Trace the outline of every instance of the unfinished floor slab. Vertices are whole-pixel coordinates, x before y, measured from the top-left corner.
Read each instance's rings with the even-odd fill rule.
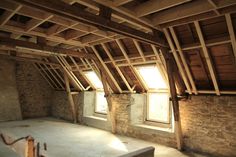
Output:
[[[41,118],[39,119],[33,119],[29,120],[19,121],[6,122],[0,123],[0,132],[18,138],[24,136],[30,135],[34,137],[36,141],[42,143],[46,142],[48,150],[42,153],[48,157],[113,157],[121,155],[149,146],[154,146],[156,150],[155,151],[155,157],[188,157],[192,156],[197,157],[207,157],[192,153],[183,153],[173,148],[168,147],[145,141],[137,139],[113,134],[109,132],[102,130],[86,126],[81,125],[73,124],[60,120],[52,118]],[[0,154],[1,157],[8,157],[11,152],[7,153],[5,152],[4,154]],[[5,149],[3,144],[0,144],[0,150]]]

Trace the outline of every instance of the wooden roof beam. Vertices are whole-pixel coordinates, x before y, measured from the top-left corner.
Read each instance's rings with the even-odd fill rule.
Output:
[[[124,46],[121,41],[122,40],[117,39],[116,42],[121,51],[125,58],[128,63],[128,66],[129,64],[131,70],[139,83],[145,90],[149,89],[145,86],[141,80],[142,80],[138,73],[135,69],[133,64],[131,63],[130,58],[129,58]]]
[[[205,43],[203,35],[201,30],[200,25],[198,21],[195,21],[194,24],[196,28],[199,39],[201,44],[205,59],[206,59],[207,65],[210,72],[211,77],[215,90],[217,95],[220,95],[220,93],[217,79],[214,67],[213,68],[213,64],[207,48]]]
[[[190,71],[190,69],[188,65],[184,55],[181,47],[176,34],[173,27],[170,27],[170,31],[175,43],[175,44],[177,48],[181,59],[185,70],[187,74],[187,76],[189,80],[193,90],[196,95],[198,94],[197,91],[196,86],[193,79],[192,75]]]
[[[54,35],[58,33],[69,28],[74,29],[79,31],[92,33],[103,37],[108,39],[112,39],[110,36],[114,35],[112,33],[108,34],[104,31],[98,30],[96,27],[92,26],[86,26],[72,20],[68,20],[62,17],[55,16],[49,19],[48,20],[48,21],[56,24],[61,25],[62,28],[58,29],[56,29],[59,28],[55,26],[51,31],[49,27],[49,29],[47,33],[45,33],[49,35]],[[33,9],[27,6],[23,6],[17,13],[25,16],[30,17],[37,20],[44,20],[45,18],[45,14],[43,11],[35,9]],[[1,0],[1,3],[0,8],[6,9],[7,10],[11,12],[13,12],[15,7],[19,6],[13,2],[12,2],[5,0]],[[63,26],[65,27],[67,28],[63,28]],[[58,32],[56,31],[58,30]],[[54,32],[55,31],[57,32]]]
[[[104,50],[108,56],[115,68],[124,82],[130,92],[133,92],[133,90],[129,84],[125,77],[119,68],[116,64],[115,61],[110,52],[105,44],[101,44]]]
[[[107,66],[103,61],[101,57],[98,52],[94,46],[91,47],[93,51],[97,57],[103,67],[111,80],[112,80],[113,84],[115,85],[119,92],[120,93],[122,93],[122,90],[117,82],[111,73]]]
[[[236,64],[236,43],[235,32],[233,26],[232,20],[230,14],[226,14],[225,16],[228,29],[230,37],[232,47],[234,56],[234,60]]]
[[[91,25],[111,31],[117,33],[149,43],[159,46],[167,47],[163,39],[159,39],[155,36],[138,30],[122,24],[116,23],[118,22],[111,21],[97,15],[95,15],[83,10],[78,11],[78,8],[70,5],[61,1],[53,0],[49,1],[51,2],[46,1],[30,0],[12,0],[19,4],[25,5],[30,7],[54,14],[55,15],[63,17],[80,22]]]
[[[175,49],[175,47],[173,43],[170,35],[167,29],[165,28],[163,29],[168,42],[170,46],[172,52],[177,64],[178,68],[183,79],[185,85],[190,94],[192,94],[192,91],[188,81],[188,79],[185,74],[184,69],[183,69],[178,55]]]

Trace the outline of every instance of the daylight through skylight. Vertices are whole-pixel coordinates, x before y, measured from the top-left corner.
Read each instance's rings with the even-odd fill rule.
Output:
[[[136,68],[143,80],[146,85],[149,89],[166,89],[168,88],[166,83],[157,67],[155,66],[144,66],[142,67],[138,67]]]
[[[86,72],[85,75],[88,79],[93,85],[96,89],[103,89],[103,87],[102,83],[97,75],[94,71],[88,71],[90,72]]]

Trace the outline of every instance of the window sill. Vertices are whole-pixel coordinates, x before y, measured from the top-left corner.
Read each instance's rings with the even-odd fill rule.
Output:
[[[145,124],[139,124],[134,126],[139,127],[146,129],[156,131],[160,131],[170,133],[174,133],[174,129],[172,128],[164,128],[156,126],[149,125]]]
[[[90,118],[96,120],[107,121],[107,119],[105,118],[100,117],[96,116],[83,116],[86,118]]]

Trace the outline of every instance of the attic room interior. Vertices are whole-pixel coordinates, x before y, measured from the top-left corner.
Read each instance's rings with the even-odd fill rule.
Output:
[[[0,157],[174,157],[236,157],[236,0],[0,0],[0,7]]]

